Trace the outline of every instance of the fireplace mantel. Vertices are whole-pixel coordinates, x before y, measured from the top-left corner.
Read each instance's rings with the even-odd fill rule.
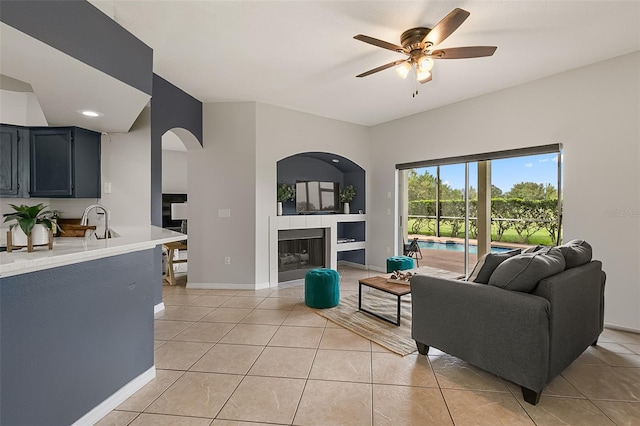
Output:
[[[325,230],[325,243],[327,246],[328,260],[328,264],[331,269],[337,269],[338,257],[338,252],[366,249],[366,242],[364,237],[355,241],[344,242],[338,243],[338,239],[343,239],[343,235],[338,235],[339,224],[346,226],[357,223],[366,223],[366,214],[328,214],[326,215],[307,215],[273,216],[269,218],[270,229],[269,248],[270,270],[270,286],[274,287],[278,285],[278,231],[283,230],[322,228]]]

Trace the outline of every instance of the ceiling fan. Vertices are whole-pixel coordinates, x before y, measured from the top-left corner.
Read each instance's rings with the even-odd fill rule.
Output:
[[[432,28],[420,27],[412,28],[403,32],[400,38],[401,46],[361,34],[354,36],[355,39],[383,48],[407,55],[407,59],[397,60],[370,70],[356,76],[361,78],[398,65],[397,72],[402,78],[406,78],[411,71],[415,70],[417,82],[424,83],[432,80],[431,70],[434,59],[458,59],[491,56],[497,48],[496,46],[478,46],[458,47],[434,50],[435,46],[439,44],[449,36],[470,16],[470,12],[457,7]],[[413,96],[417,95],[417,89]]]

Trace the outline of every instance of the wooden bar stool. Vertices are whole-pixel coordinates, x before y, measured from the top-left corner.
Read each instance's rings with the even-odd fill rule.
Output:
[[[176,284],[174,272],[173,267],[174,264],[182,263],[186,263],[189,259],[178,259],[174,260],[175,250],[185,250],[188,248],[187,244],[183,241],[176,242],[171,242],[163,244],[167,248],[168,254],[168,267],[167,280],[170,286]]]

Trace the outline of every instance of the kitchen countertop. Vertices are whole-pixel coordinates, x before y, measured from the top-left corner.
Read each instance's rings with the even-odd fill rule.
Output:
[[[120,237],[100,240],[94,238],[54,237],[53,249],[49,250],[45,247],[35,247],[33,252],[29,253],[25,249],[15,250],[11,253],[5,252],[0,252],[0,277],[4,277],[83,262],[152,248],[159,244],[176,241],[186,240],[187,236],[183,234],[158,227],[157,226],[118,227],[115,230]]]

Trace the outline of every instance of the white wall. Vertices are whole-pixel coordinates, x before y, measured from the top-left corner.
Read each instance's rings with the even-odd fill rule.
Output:
[[[7,90],[0,90],[0,123],[11,124],[23,126],[47,126],[48,124],[44,116],[37,99],[34,93],[28,92],[19,92]]]
[[[189,287],[216,287],[259,288],[269,285],[269,216],[276,215],[276,164],[278,160],[300,152],[315,151],[332,152],[351,159],[367,170],[369,161],[369,128],[259,103],[213,103],[204,105],[204,150],[188,150],[189,202],[190,207],[189,234]],[[218,209],[231,209],[231,218],[218,218]],[[224,265],[224,257],[231,257],[231,265]]]
[[[118,226],[148,226],[151,222],[150,208],[151,202],[151,135],[150,108],[146,107],[136,120],[128,133],[112,133],[102,138],[102,179],[103,187],[101,203],[110,211],[110,218],[112,227],[118,232]],[[104,191],[104,185],[107,181],[111,183],[112,193],[107,195]]]
[[[188,193],[188,165],[187,152],[166,150],[162,150],[162,193]]]
[[[188,154],[189,207],[189,275],[188,286],[193,287],[210,287],[221,286],[243,288],[255,288],[255,254],[253,249],[255,238],[255,180],[256,168],[255,103],[209,103],[203,105],[203,149],[189,149]],[[230,210],[231,217],[219,217],[219,210]],[[231,258],[231,263],[227,265],[223,262],[226,256]]]
[[[640,330],[640,78],[640,52],[610,60],[380,125],[372,128],[372,166],[369,217],[370,225],[377,230],[368,243],[369,263],[381,267],[387,256],[385,248],[394,244],[394,217],[386,215],[386,208],[393,208],[393,200],[386,197],[386,191],[394,193],[394,164],[562,142],[564,149],[564,241],[582,237],[594,246],[594,258],[602,260],[607,277],[605,323]]]
[[[370,163],[369,152],[370,129],[367,127],[326,118],[265,104],[257,103],[256,147],[256,207],[255,224],[256,232],[255,239],[256,273],[255,282],[263,286],[269,282],[269,216],[276,215],[276,197],[277,161],[295,154],[314,151],[329,152],[348,158],[363,168],[366,172],[368,189]],[[367,224],[367,234],[371,229]],[[370,198],[367,191],[367,204]]]

